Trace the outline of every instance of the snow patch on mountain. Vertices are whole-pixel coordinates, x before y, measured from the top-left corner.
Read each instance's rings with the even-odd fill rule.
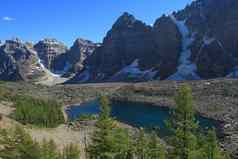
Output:
[[[55,74],[53,73],[45,67],[43,62],[38,56],[38,63],[43,71],[47,74],[53,77],[60,77],[60,75],[59,74]]]
[[[126,66],[123,68],[112,77],[112,80],[115,80],[122,76],[125,76],[135,78],[143,78],[148,80],[152,80],[156,75],[158,71],[153,71],[153,68],[148,70],[143,71],[141,69],[140,71],[139,64],[139,60],[137,59],[135,59],[130,65]]]
[[[77,80],[79,83],[83,83],[89,81],[90,79],[90,74],[91,76],[89,69],[87,68],[81,73],[80,74],[77,78]]]
[[[63,70],[60,70],[54,71],[54,74],[61,76],[68,72],[72,67],[72,64],[71,64],[67,61],[64,66]]]
[[[225,77],[232,78],[238,78],[238,66],[237,66],[232,69],[232,71]]]
[[[214,38],[210,38],[206,36],[204,36],[203,41],[204,45],[209,45],[217,39]]]
[[[197,75],[196,70],[197,72],[197,66],[193,63],[190,60],[191,55],[191,51],[189,48],[189,47],[194,40],[194,33],[190,38],[189,34],[189,30],[185,24],[186,20],[182,21],[178,21],[175,17],[174,15],[170,15],[171,20],[175,23],[179,30],[182,36],[182,51],[179,60],[179,65],[177,68],[177,72],[172,75],[167,79],[172,80],[195,80],[202,79]]]
[[[36,83],[36,84],[40,84],[49,86],[53,86],[54,85],[63,83],[68,80],[68,78],[64,78],[60,76],[62,75],[52,73],[52,72],[45,67],[44,64],[40,58],[38,58],[38,63],[40,67],[40,69],[42,69],[45,73],[46,75],[43,77],[37,82]]]

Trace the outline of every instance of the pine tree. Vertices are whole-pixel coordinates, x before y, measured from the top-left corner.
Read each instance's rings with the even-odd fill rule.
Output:
[[[177,107],[176,108],[172,114],[169,122],[169,126],[174,134],[175,136],[173,140],[172,145],[174,146],[174,150],[173,154],[179,157],[179,159],[189,159],[192,151],[196,150],[197,143],[195,133],[196,127],[197,129],[197,124],[195,120],[195,113],[193,107],[192,100],[191,89],[188,85],[183,85],[179,90],[176,99],[175,99]]]
[[[101,159],[103,158],[108,159],[112,158],[111,150],[110,146],[112,138],[112,136],[111,132],[113,128],[113,122],[110,118],[110,107],[108,98],[103,96],[104,97],[100,97],[99,103],[100,101],[100,111],[99,118],[96,124],[97,129],[94,134],[92,138],[92,143],[88,148],[90,156],[91,159]]]
[[[99,102],[100,106],[100,110],[99,121],[102,120],[106,120],[110,118],[111,109],[110,105],[110,101],[106,96],[102,96],[102,98],[101,96]]]
[[[110,119],[110,103],[108,98],[106,97],[101,97],[100,100],[100,108],[101,112],[100,113],[99,118],[96,124],[97,129],[93,135],[92,138],[92,144],[88,147],[90,158],[93,159],[124,159],[126,156],[127,151],[129,142],[127,134],[124,130],[117,128],[115,122],[111,117]]]
[[[3,146],[0,151],[0,158],[5,159],[29,159],[39,159],[40,157],[39,145],[33,141],[29,134],[26,133],[22,128],[18,127],[15,128],[10,130],[0,130],[0,145],[2,145]]]
[[[136,155],[138,159],[146,159],[147,157],[148,149],[147,145],[148,147],[148,143],[146,135],[143,129],[140,129],[139,134],[136,140],[136,148],[135,155]]]
[[[227,159],[229,158],[228,155],[221,151],[219,146],[218,143],[215,130],[210,130],[208,133],[207,138],[207,142],[204,146],[204,150],[206,154],[206,159]]]
[[[78,147],[78,146],[71,144],[67,146],[66,146],[63,151],[63,153],[61,159],[80,159],[80,151]]]
[[[58,154],[56,146],[53,140],[50,140],[49,142],[45,140],[44,140],[41,146],[41,152],[40,150],[41,154],[40,156],[41,158],[39,159],[60,159],[60,155]]]
[[[166,157],[165,150],[158,136],[155,132],[152,132],[149,137],[149,141],[148,146],[149,154],[148,152],[149,159],[165,159]]]

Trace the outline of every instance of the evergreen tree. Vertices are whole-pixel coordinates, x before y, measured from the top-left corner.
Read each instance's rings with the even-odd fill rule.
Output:
[[[58,154],[56,146],[53,140],[50,140],[49,142],[45,140],[44,140],[41,146],[41,150],[40,153],[41,151],[40,159],[60,159],[60,155]]]
[[[100,120],[98,121],[102,120],[106,120],[110,119],[111,108],[110,105],[110,101],[106,96],[102,96],[102,98],[101,96],[99,100],[100,108],[100,113],[99,118]]]
[[[177,107],[176,108],[172,114],[169,122],[169,126],[173,132],[175,136],[172,142],[172,144],[174,147],[173,155],[177,156],[180,159],[189,159],[192,152],[196,150],[197,142],[196,136],[195,135],[195,131],[197,127],[197,124],[195,120],[195,115],[192,102],[191,88],[187,85],[183,85],[179,90],[176,99],[175,99]]]
[[[210,130],[208,133],[207,138],[207,142],[204,146],[204,151],[206,155],[206,159],[227,159],[229,158],[228,155],[221,151],[217,141],[216,133],[215,130]]]
[[[149,137],[149,141],[148,145],[149,153],[148,152],[149,159],[165,159],[166,157],[165,150],[162,144],[161,143],[159,138],[155,132],[152,132]]]
[[[44,140],[42,144],[40,145],[32,140],[31,136],[27,133],[26,133],[24,129],[20,127],[16,127],[16,128],[8,130],[2,129],[0,129],[0,158],[3,159],[79,159],[80,155],[78,147],[74,145],[70,145],[64,148],[63,154],[61,156],[58,151],[56,146],[53,140],[48,141]]]
[[[100,110],[101,110],[97,124],[96,122],[97,129],[93,135],[92,140],[92,144],[88,147],[90,158],[93,159],[124,159],[126,156],[127,151],[129,143],[128,136],[127,132],[123,130],[116,127],[115,121],[111,118],[110,117],[110,103],[108,98],[104,96],[100,98]]]
[[[146,135],[143,129],[140,129],[139,134],[136,140],[136,148],[135,155],[136,155],[138,159],[146,159],[147,157],[148,149],[147,145],[148,147],[148,143],[147,140]]]
[[[64,122],[64,117],[61,109],[61,105],[60,105],[55,101],[48,101],[40,99],[36,99],[31,97],[23,96],[17,96],[15,99],[15,103],[16,109],[14,113],[12,114],[15,119],[20,122],[24,124],[32,124],[43,127],[55,127]]]
[[[0,158],[5,159],[39,159],[40,157],[39,145],[33,141],[29,134],[26,133],[22,128],[18,127],[14,128],[16,129],[6,130],[0,130],[0,145],[4,146],[3,147],[0,151]]]
[[[63,153],[61,159],[80,159],[80,151],[78,147],[78,146],[71,144],[70,145],[65,147],[63,151]]]
[[[160,142],[160,140],[156,133],[155,132],[149,133],[151,134],[146,134],[144,130],[142,129],[140,129],[139,134],[136,139],[135,142],[135,155],[137,159],[165,159],[166,156],[164,147],[163,146]]]

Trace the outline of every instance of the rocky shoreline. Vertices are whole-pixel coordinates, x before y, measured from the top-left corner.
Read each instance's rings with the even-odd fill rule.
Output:
[[[237,82],[237,80],[233,80],[220,80],[198,81],[191,81],[186,83],[192,86],[194,101],[194,105],[196,110],[198,114],[207,118],[215,120],[219,122],[219,132],[222,132],[219,135],[221,142],[222,147],[227,151],[231,153],[233,158],[238,158],[238,103],[237,94],[235,93]],[[127,88],[122,88],[112,95],[112,99],[118,101],[141,102],[151,104],[157,106],[163,107],[174,108],[175,107],[174,98],[177,88],[185,82],[176,82],[168,81],[166,82],[161,82],[141,83],[132,85]]]

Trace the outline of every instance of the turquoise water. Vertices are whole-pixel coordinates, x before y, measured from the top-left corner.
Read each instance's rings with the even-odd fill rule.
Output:
[[[124,123],[137,127],[154,128],[154,127],[158,128],[159,126],[160,131],[162,134],[167,133],[166,127],[164,121],[168,120],[170,115],[169,110],[168,108],[164,108],[156,106],[153,106],[149,104],[136,103],[128,102],[114,102],[110,105],[112,106],[112,111],[111,116]],[[69,119],[73,120],[80,116],[82,114],[98,114],[99,112],[99,105],[97,101],[93,101],[77,106],[77,105],[69,107],[66,111],[68,115]],[[217,122],[213,120],[205,118],[201,116],[197,116],[197,119],[201,127],[206,129],[214,127],[217,127]]]

